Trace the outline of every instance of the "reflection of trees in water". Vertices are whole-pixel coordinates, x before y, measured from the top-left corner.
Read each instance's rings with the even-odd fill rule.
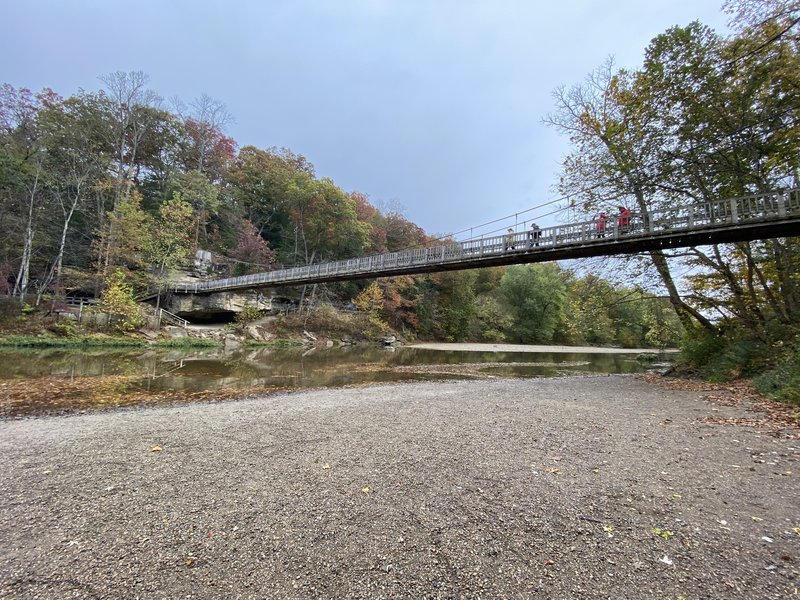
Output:
[[[535,377],[600,373],[625,373],[643,370],[632,355],[577,353],[459,352],[400,347],[390,352],[379,346],[346,346],[329,348],[291,348],[245,347],[228,352],[220,348],[185,349],[43,349],[11,350],[0,352],[4,377],[108,378],[108,386],[101,386],[98,380],[91,387],[103,387],[102,395],[125,394],[127,389],[150,393],[214,391],[288,387],[293,388],[333,386],[393,381],[451,379],[455,377]]]
[[[3,377],[17,377],[55,375],[75,377],[111,375],[132,375],[140,372],[142,366],[138,356],[142,351],[132,352],[128,350],[114,350],[94,348],[84,349],[27,349],[0,351],[0,367]]]

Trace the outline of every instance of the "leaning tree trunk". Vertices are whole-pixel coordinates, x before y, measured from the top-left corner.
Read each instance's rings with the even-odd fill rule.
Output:
[[[719,333],[715,325],[698,311],[684,302],[681,298],[673,279],[665,255],[660,251],[654,251],[649,253],[655,267],[668,293],[669,300],[678,317],[686,330],[690,331],[694,325],[693,319],[698,323],[706,330],[714,334]]]

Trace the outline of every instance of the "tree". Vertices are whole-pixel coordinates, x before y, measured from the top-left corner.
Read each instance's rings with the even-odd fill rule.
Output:
[[[652,301],[645,304],[644,321],[647,326],[647,330],[645,334],[645,342],[649,345],[663,349],[671,346],[676,347],[680,341],[682,332],[679,321],[676,320],[675,316],[663,302]]]
[[[180,192],[175,192],[171,198],[162,204],[156,218],[152,222],[152,231],[147,244],[147,255],[150,262],[156,267],[158,276],[163,278],[167,270],[181,266],[185,264],[192,251],[192,235],[193,211],[191,205],[184,201]]]
[[[673,151],[663,185],[702,202],[797,185],[800,106],[794,101],[800,81],[797,46],[786,36],[797,23],[784,20],[780,23],[768,16],[757,28],[745,28],[746,33],[725,43],[698,26],[672,29],[655,39],[649,49],[639,83],[640,93],[647,96],[680,151]],[[766,342],[768,322],[773,318],[791,326],[797,306],[797,290],[786,267],[791,264],[790,242],[778,239],[690,249],[682,254],[698,276],[690,278],[692,304],[703,310],[708,310],[709,284],[716,288],[716,308],[735,316],[750,335]],[[769,284],[768,271],[775,271],[775,279],[782,282],[776,294]],[[755,4],[743,1],[742,7]],[[765,1],[762,6],[777,4]]]
[[[128,283],[125,272],[118,267],[106,277],[98,305],[99,310],[111,314],[125,317],[118,325],[119,329],[126,332],[142,325],[143,320],[140,315],[140,310],[134,296],[133,286]]]
[[[384,307],[385,300],[383,292],[377,283],[373,282],[356,296],[352,302],[360,311],[366,313],[372,322],[380,323],[380,314]]]
[[[286,248],[291,242],[294,261],[298,264],[309,264],[320,261],[361,256],[367,244],[369,232],[367,225],[358,221],[354,201],[329,179],[315,180],[304,174],[297,174],[288,186],[287,192],[289,213],[293,227],[293,240],[284,242]]]
[[[183,154],[185,168],[203,173],[212,181],[221,180],[235,157],[236,145],[235,141],[224,134],[226,128],[233,120],[233,116],[222,103],[204,94],[191,102],[188,110],[179,102],[178,113],[182,115],[187,140]]]
[[[566,294],[566,287],[563,274],[557,264],[545,264],[521,265],[508,268],[500,283],[501,296],[515,319],[514,325],[508,333],[509,337],[520,342],[546,343],[552,341],[557,328],[563,319]]]
[[[573,281],[569,288],[567,297],[565,327],[569,341],[579,344],[602,345],[610,343],[615,337],[615,329],[610,309],[615,300],[614,288],[607,281],[591,273],[584,277]]]
[[[68,238],[76,211],[81,211],[92,189],[98,189],[105,176],[108,163],[100,136],[101,124],[90,99],[81,94],[58,104],[52,104],[39,111],[38,119],[42,137],[42,144],[46,153],[45,164],[48,174],[48,191],[62,215],[62,224],[52,265],[41,287],[43,292],[52,281],[56,290],[60,292],[63,262]]]
[[[378,254],[386,252],[387,244],[387,235],[384,223],[385,219],[378,209],[371,204],[367,195],[357,192],[351,192],[350,197],[355,204],[356,216],[359,222],[363,223],[369,227],[369,241],[365,251],[374,254]]]
[[[112,152],[115,166],[115,183],[111,214],[115,215],[122,199],[128,197],[133,186],[139,148],[152,124],[152,109],[160,103],[160,99],[156,93],[146,87],[150,78],[141,71],[122,72],[119,71],[100,77],[107,89],[98,96],[98,102],[103,105],[108,121],[106,130],[107,140]],[[104,274],[109,267],[112,248],[116,241],[117,233],[114,229],[112,219],[104,236],[106,246],[101,252],[100,269]]]
[[[103,233],[112,230],[116,232],[116,238],[114,244],[109,244],[102,236],[97,238],[95,244],[106,251],[106,258],[111,266],[122,266],[129,270],[141,269],[147,266],[149,248],[153,231],[152,218],[141,207],[141,196],[137,191],[128,196],[121,198],[116,211],[108,215],[109,227]]]
[[[3,236],[14,245],[9,250],[13,263],[18,263],[13,293],[23,301],[31,283],[31,267],[35,252],[34,241],[40,223],[38,217],[46,204],[45,183],[47,172],[44,163],[46,155],[42,144],[38,116],[40,110],[61,100],[48,89],[36,95],[26,88],[17,89],[5,83],[0,89],[0,158],[0,180],[9,212],[15,217]]]
[[[246,219],[242,219],[238,231],[237,243],[230,255],[239,262],[235,271],[238,276],[267,269],[276,261],[274,250],[270,249],[268,244],[259,234],[255,226]]]
[[[199,247],[201,229],[203,232],[207,242],[207,232],[206,227],[210,215],[217,213],[220,206],[218,188],[209,181],[204,174],[197,170],[193,170],[181,174],[175,178],[173,187],[180,195],[183,200],[192,206],[194,214],[194,227],[193,244],[196,251]]]
[[[302,155],[295,154],[287,149],[274,149],[262,150],[252,146],[244,146],[225,178],[225,188],[231,204],[238,206],[246,219],[255,225],[259,232],[270,244],[272,248],[278,248],[283,240],[294,236],[290,221],[288,198],[290,187],[297,176],[315,177],[313,167]]]
[[[514,321],[510,311],[501,300],[492,295],[487,295],[476,296],[475,305],[475,325],[473,329],[473,336],[481,341],[492,342],[504,342],[507,338],[507,333],[514,330]]]
[[[407,219],[398,212],[390,212],[385,216],[384,223],[384,227],[386,234],[386,250],[390,252],[406,249],[423,245],[428,242],[428,237],[421,228]]]
[[[419,296],[419,290],[415,278],[411,276],[399,276],[381,280],[380,284],[383,290],[384,302],[383,314],[387,322],[393,327],[403,331],[410,330],[417,333],[420,327],[420,323],[417,312],[417,303]]]
[[[438,313],[437,328],[439,335],[448,341],[455,342],[467,339],[474,325],[474,320],[476,316],[475,299],[475,281],[477,276],[474,270],[454,271],[429,276],[437,282],[438,292]]]
[[[613,199],[629,198],[643,215],[646,225],[650,211],[668,200],[667,195],[657,195],[659,180],[659,150],[664,147],[665,130],[654,125],[654,113],[635,91],[635,76],[624,70],[615,71],[613,61],[609,61],[588,77],[584,85],[557,89],[554,94],[558,110],[547,118],[547,122],[569,136],[574,148],[564,161],[564,167],[560,188],[572,198],[576,208],[590,214],[603,204]],[[690,327],[693,319],[712,332],[716,328],[705,316],[682,299],[672,275],[669,263],[662,251],[652,251],[649,256],[678,316]]]

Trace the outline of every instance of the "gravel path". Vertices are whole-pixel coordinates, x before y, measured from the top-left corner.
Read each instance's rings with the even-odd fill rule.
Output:
[[[702,419],[747,416],[742,407],[711,404],[695,392],[669,390],[626,376],[430,383],[314,391],[242,401],[0,422],[0,598],[536,598],[790,598],[800,593],[800,528],[800,441],[773,437],[753,427],[713,424]]]

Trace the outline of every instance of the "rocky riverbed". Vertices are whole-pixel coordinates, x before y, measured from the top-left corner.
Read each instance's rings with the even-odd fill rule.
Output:
[[[629,376],[425,383],[322,390],[220,403],[122,410],[93,414],[0,422],[0,598],[424,598],[784,598],[797,596],[800,585],[800,444],[795,429],[760,412],[759,406],[726,390],[673,389]]]

